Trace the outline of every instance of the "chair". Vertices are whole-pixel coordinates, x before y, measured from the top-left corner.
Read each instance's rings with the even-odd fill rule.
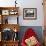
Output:
[[[37,41],[36,44],[34,44],[34,46],[41,46],[40,42],[39,41],[37,37],[37,35],[32,28],[28,28],[25,33],[23,38],[22,38],[21,46],[33,46],[33,43],[32,43],[32,45],[31,45],[31,42],[28,41],[32,41],[33,42],[32,40],[33,38],[32,37],[36,38],[36,41]],[[28,42],[30,45],[28,45]],[[32,39],[31,38],[32,38]]]

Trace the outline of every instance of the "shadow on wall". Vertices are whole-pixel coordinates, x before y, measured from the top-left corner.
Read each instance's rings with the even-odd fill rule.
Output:
[[[41,26],[21,26],[20,29],[19,35],[20,43],[22,39],[25,32],[28,28],[32,28],[36,33],[40,42],[43,43],[43,31]]]

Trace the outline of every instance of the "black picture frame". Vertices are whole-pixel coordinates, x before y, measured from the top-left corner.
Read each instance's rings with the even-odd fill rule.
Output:
[[[37,8],[23,8],[23,19],[26,20],[36,20],[37,18]]]

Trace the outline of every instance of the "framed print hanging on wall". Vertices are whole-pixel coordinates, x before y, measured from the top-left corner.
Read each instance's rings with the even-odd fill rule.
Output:
[[[37,8],[24,8],[23,11],[23,19],[28,20],[36,20],[37,18]]]

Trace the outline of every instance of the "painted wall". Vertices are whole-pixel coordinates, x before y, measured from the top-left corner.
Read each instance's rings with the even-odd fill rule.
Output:
[[[19,19],[20,25],[25,26],[43,26],[43,19],[44,15],[43,17],[43,11],[42,0],[23,0],[25,1],[22,0],[18,2],[20,2],[20,10],[19,8],[20,14],[20,18]],[[37,20],[23,20],[23,8],[37,8]],[[20,22],[20,20],[21,20],[21,21]]]
[[[44,22],[43,24],[43,16],[44,18],[43,13],[43,9],[42,2],[44,1],[40,0],[20,0],[22,1],[18,0],[17,1],[18,4],[16,5],[19,6],[19,16],[20,14],[19,18],[19,22],[20,26],[43,26]],[[37,19],[35,20],[24,20],[23,17],[23,8],[37,8]],[[0,0],[0,6],[4,7],[5,5],[5,7],[9,6],[7,7],[11,6],[15,6],[15,5],[14,1],[16,0],[8,0],[10,1],[6,0]],[[14,20],[13,22],[15,22]],[[12,18],[12,17],[11,16],[11,18]],[[10,19],[9,18],[9,20],[10,20]],[[10,22],[9,21],[9,23],[10,23]]]

